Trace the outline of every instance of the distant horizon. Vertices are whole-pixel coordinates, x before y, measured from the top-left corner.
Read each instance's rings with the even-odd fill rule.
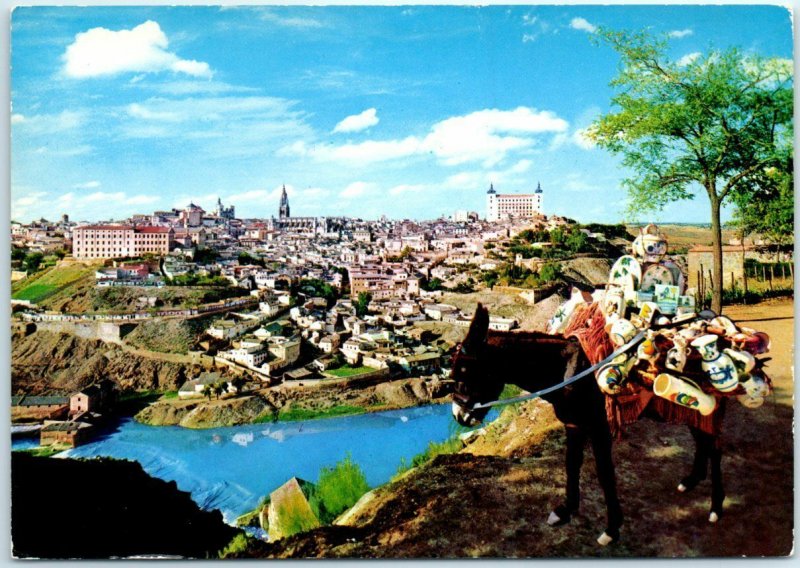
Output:
[[[246,218],[267,218],[276,210],[285,183],[296,216],[347,216],[373,220],[389,210],[394,218],[431,219],[465,209],[485,215],[485,192],[491,183],[501,193],[532,192],[540,182],[544,193],[543,211],[583,222],[625,223],[624,169],[619,159],[593,145],[584,134],[587,127],[610,108],[612,81],[620,60],[612,48],[592,42],[597,27],[648,29],[669,39],[669,56],[687,61],[709,50],[735,46],[770,57],[793,58],[791,12],[784,7],[760,5],[597,5],[413,6],[20,6],[11,14],[11,218],[24,222],[69,211],[77,218],[126,217],[138,212],[182,207],[191,200],[209,210],[219,197]],[[672,204],[647,220],[702,223],[710,217],[708,202],[699,191],[697,200]],[[723,210],[723,220],[731,219],[731,208]]]

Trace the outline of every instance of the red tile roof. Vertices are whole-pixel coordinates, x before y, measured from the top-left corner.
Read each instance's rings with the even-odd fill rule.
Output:
[[[170,227],[149,226],[139,226],[135,227],[135,231],[139,233],[167,233],[170,231]]]

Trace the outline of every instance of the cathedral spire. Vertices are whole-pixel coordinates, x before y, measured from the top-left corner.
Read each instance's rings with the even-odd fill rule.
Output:
[[[287,192],[286,192],[285,183],[282,188],[282,192],[280,201],[279,212],[279,218],[283,219],[290,217],[290,211]]]

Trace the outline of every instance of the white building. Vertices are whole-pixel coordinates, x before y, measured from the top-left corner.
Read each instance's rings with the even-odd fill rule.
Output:
[[[494,222],[501,220],[515,218],[530,218],[542,213],[542,199],[543,193],[540,183],[534,193],[528,194],[498,194],[494,189],[492,184],[487,194],[487,221]]]

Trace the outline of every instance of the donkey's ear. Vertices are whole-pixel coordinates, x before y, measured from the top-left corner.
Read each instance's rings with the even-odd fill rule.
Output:
[[[486,341],[489,324],[489,316],[488,309],[484,307],[479,303],[477,307],[472,321],[463,344],[467,351],[477,347]]]

